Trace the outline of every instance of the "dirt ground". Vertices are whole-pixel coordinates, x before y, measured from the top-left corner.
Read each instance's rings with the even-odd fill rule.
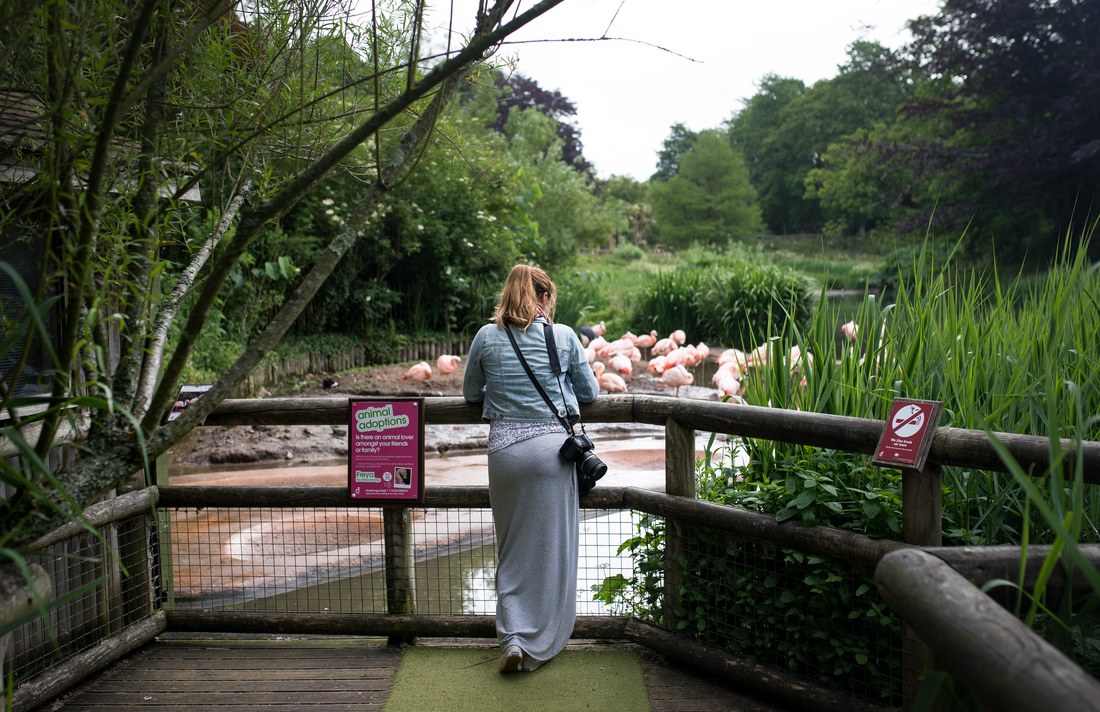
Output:
[[[198,427],[170,451],[170,466],[176,471],[183,467],[268,463],[317,463],[347,458],[347,429],[343,426],[272,426],[259,425],[236,427]],[[454,373],[421,382],[400,380],[410,364],[386,365],[332,375],[323,374],[301,380],[305,385],[267,393],[270,397],[412,396],[435,397],[461,395],[464,361]],[[428,426],[426,445],[440,452],[485,447],[486,429],[467,426]],[[630,392],[670,395],[669,391],[647,373],[644,361],[636,365],[634,374],[630,381]],[[717,392],[705,386],[705,379],[696,373],[696,386],[681,388],[681,397],[717,399]],[[323,383],[326,378],[334,379],[335,385],[325,389]]]

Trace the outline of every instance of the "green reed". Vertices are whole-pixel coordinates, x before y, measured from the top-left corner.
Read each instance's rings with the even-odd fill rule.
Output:
[[[766,367],[750,369],[745,377],[748,402],[882,420],[895,397],[943,401],[942,426],[1096,440],[1100,434],[1095,416],[1100,410],[1100,276],[1087,259],[1087,239],[1080,246],[1067,240],[1063,253],[1040,280],[1004,282],[998,277],[959,268],[950,260],[937,264],[931,249],[923,250],[908,274],[899,275],[897,292],[888,299],[865,298],[855,319],[860,328],[856,341],[839,340],[822,296],[813,322],[804,330],[790,320],[781,321],[778,336],[773,337]],[[1056,529],[1028,509],[1028,493],[1011,474],[945,468],[944,491],[945,535],[955,543],[981,544],[1020,543],[1025,524],[1031,526],[1032,541],[1051,541]],[[756,470],[743,473],[747,480],[755,479],[796,448],[749,443]],[[1100,500],[1090,489],[1083,498],[1081,536],[1097,541]],[[790,347],[798,346],[803,355],[800,364],[791,364]]]

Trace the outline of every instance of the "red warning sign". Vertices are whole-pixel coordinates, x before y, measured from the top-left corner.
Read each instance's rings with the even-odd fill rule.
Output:
[[[896,399],[892,405],[873,459],[874,464],[885,466],[919,470],[923,469],[942,407],[943,402],[905,399]]]

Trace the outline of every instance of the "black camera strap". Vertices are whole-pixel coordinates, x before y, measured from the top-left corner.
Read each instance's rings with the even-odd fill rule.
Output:
[[[573,430],[567,419],[560,415],[555,405],[531,370],[511,330],[510,326],[506,325],[505,330],[521,364],[533,384],[552,412],[563,426],[568,434],[573,435]],[[560,380],[560,363],[555,348],[551,346],[554,342],[551,325],[547,323],[544,327],[544,335],[546,339],[546,344],[552,370],[559,379],[559,387],[561,387]],[[568,409],[566,404],[567,414]]]

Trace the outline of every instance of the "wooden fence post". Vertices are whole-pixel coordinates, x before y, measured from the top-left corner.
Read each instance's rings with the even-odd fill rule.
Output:
[[[411,522],[411,510],[405,507],[395,506],[383,506],[384,557],[387,607],[388,613],[392,615],[412,614],[416,612],[415,591],[415,561]],[[413,638],[406,636],[394,635],[389,638],[389,644],[411,643]]]
[[[665,428],[666,494],[695,499],[695,430],[682,425],[670,416],[665,423]],[[678,620],[677,609],[681,607],[680,591],[682,586],[683,570],[681,563],[684,551],[685,526],[676,520],[665,519],[664,621],[666,629],[675,631]]]
[[[908,544],[937,547],[942,545],[942,469],[939,465],[929,464],[921,471],[902,469],[902,540]],[[902,645],[903,697],[905,709],[912,709],[920,683],[920,677],[924,671],[934,669],[934,662],[931,651],[916,635],[907,624],[904,630]]]

